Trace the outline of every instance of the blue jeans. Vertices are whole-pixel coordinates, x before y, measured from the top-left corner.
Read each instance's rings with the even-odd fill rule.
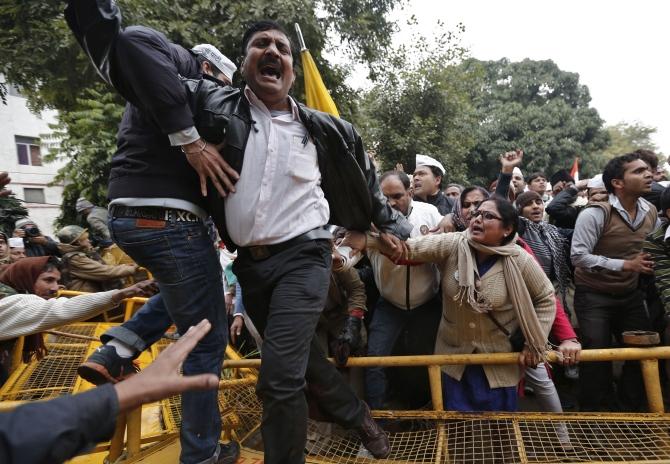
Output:
[[[425,353],[416,354],[432,354],[434,350],[435,337],[441,311],[441,304],[438,295],[427,302],[411,310],[402,309],[393,305],[380,296],[378,300],[370,326],[368,338],[368,356],[387,356],[391,355],[395,344],[403,331],[411,325],[425,328],[423,332],[426,338],[428,348]],[[371,409],[381,409],[386,398],[387,382],[385,367],[371,367],[365,369],[365,378],[366,400]]]
[[[132,319],[121,326],[125,331],[106,334],[125,341],[123,334],[134,333],[137,337],[135,343],[147,345],[157,340],[172,320],[181,334],[206,317],[213,327],[189,355],[182,366],[184,375],[211,373],[219,376],[227,342],[227,330],[220,264],[207,230],[201,222],[183,222],[167,221],[164,227],[139,227],[136,219],[111,217],[109,225],[112,237],[115,243],[137,263],[151,271],[158,283],[160,294],[153,297]],[[217,390],[182,393],[181,462],[187,464],[207,462],[216,454],[221,428]],[[132,344],[137,348],[142,345]]]

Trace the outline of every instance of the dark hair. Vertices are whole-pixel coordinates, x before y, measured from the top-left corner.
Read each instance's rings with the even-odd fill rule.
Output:
[[[460,195],[460,203],[462,204],[465,200],[466,196],[470,193],[474,191],[478,191],[482,193],[485,199],[489,198],[491,194],[484,188],[479,186],[470,186],[463,189]]]
[[[659,160],[657,155],[653,151],[646,149],[638,149],[632,152],[638,154],[641,159],[650,166],[651,170],[654,171],[658,168]]]
[[[276,30],[284,34],[287,38],[292,51],[293,53],[293,46],[290,37],[284,28],[278,23],[272,20],[263,20],[252,23],[244,33],[242,40],[241,49],[242,56],[246,56],[247,48],[250,41],[255,33],[265,31],[272,30]]]
[[[54,256],[50,256],[48,260],[46,262],[43,269],[42,268],[42,273],[47,272],[49,272],[55,270],[60,272],[62,268],[61,263],[61,262],[58,258]]]
[[[199,66],[199,68],[202,68],[202,63],[207,62],[210,66],[212,68],[220,74],[225,74],[223,70],[219,69],[219,67],[217,66],[209,60],[205,58],[202,54],[196,54],[195,57],[197,62]]]
[[[499,213],[502,219],[501,223],[503,227],[512,227],[512,231],[508,236],[503,238],[502,245],[507,244],[513,240],[518,231],[518,222],[519,222],[517,210],[512,203],[498,195],[492,195],[491,197],[483,201],[482,204],[490,201],[494,202]]]
[[[440,169],[435,166],[428,166],[432,172],[435,177],[439,177],[440,178],[440,182],[439,182],[438,186],[441,190],[442,184],[442,180],[443,182],[444,175]]]
[[[664,189],[660,196],[660,209],[659,213],[663,213],[664,214],[669,208],[670,210],[670,187]]]
[[[403,185],[406,191],[409,189],[411,184],[409,176],[405,172],[399,171],[391,170],[393,171],[387,171],[380,176],[379,184],[383,183],[387,178],[394,177],[398,178]]]
[[[556,184],[561,181],[574,183],[574,178],[570,175],[569,171],[565,169],[561,169],[553,174],[549,180],[552,185]]]
[[[614,193],[614,188],[612,184],[612,179],[623,179],[625,169],[625,165],[636,160],[642,159],[639,153],[633,152],[612,158],[606,165],[603,171],[602,179],[608,193]]]
[[[527,178],[526,183],[530,183],[537,178],[541,178],[540,177],[545,179],[545,181],[548,180],[546,175],[542,172],[534,172]]]
[[[521,215],[524,207],[538,199],[543,199],[538,193],[534,191],[529,190],[520,194],[516,199],[516,204],[518,212]]]

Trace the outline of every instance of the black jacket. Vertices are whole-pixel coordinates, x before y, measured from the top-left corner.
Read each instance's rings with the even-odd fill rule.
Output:
[[[583,206],[572,206],[577,198],[578,192],[577,188],[570,186],[565,188],[555,195],[551,202],[546,207],[546,212],[550,217],[550,222],[560,228],[571,229],[575,228],[577,217],[583,208]]]
[[[117,6],[110,1],[71,0],[65,12],[65,17],[75,37],[90,58],[103,79],[117,90],[128,102],[117,135],[117,150],[112,159],[108,193],[109,199],[124,197],[182,199],[203,207],[205,202],[200,193],[198,177],[179,148],[171,146],[167,135],[194,125],[186,93],[178,77],[201,78],[200,68],[193,54],[182,47],[171,43],[163,34],[146,27],[134,26],[121,30],[121,15]]]
[[[75,395],[63,396],[47,401],[23,405],[11,412],[0,414],[0,462],[4,464],[27,464],[60,463],[72,458],[98,443],[110,439],[114,431],[118,410],[118,398],[113,386],[106,385]]]
[[[321,187],[330,207],[330,223],[361,231],[367,230],[372,221],[380,230],[405,239],[409,237],[412,227],[402,214],[390,207],[381,191],[374,166],[364,150],[361,138],[350,123],[326,113],[298,104],[299,117],[316,146],[320,172],[322,176]],[[191,105],[197,129],[203,138],[215,144],[226,142],[222,152],[223,156],[236,172],[241,172],[245,148],[253,124],[247,99],[239,89],[219,86],[215,83],[205,80],[184,80],[184,85],[191,98]],[[226,244],[232,244],[226,232],[223,200],[214,189],[210,188],[208,194],[209,210]]]
[[[114,4],[104,1],[71,0],[66,10],[66,19],[75,36],[105,80],[114,86],[128,102],[118,135],[118,149],[113,158],[109,189],[109,199],[124,197],[162,197],[183,199],[205,207],[214,219],[220,233],[230,248],[235,248],[226,232],[223,200],[210,185],[207,202],[201,197],[196,174],[178,148],[170,147],[167,134],[195,125],[202,138],[212,143],[227,142],[222,155],[237,172],[241,172],[244,152],[252,123],[248,103],[239,90],[202,79],[195,58],[186,50],[169,42],[163,35],[151,29],[137,26],[120,30],[120,12]],[[327,114],[309,109],[300,105],[300,118],[316,144],[322,180],[322,188],[331,208],[331,223],[358,230],[367,230],[372,221],[379,229],[404,239],[409,237],[411,226],[403,216],[389,206],[380,190],[376,173],[358,135],[351,124]],[[180,82],[179,77],[194,78]]]

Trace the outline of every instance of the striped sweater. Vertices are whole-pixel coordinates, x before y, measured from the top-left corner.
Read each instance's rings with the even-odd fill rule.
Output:
[[[643,251],[650,254],[655,264],[654,267],[655,285],[657,289],[666,313],[670,313],[670,240],[666,241],[666,233],[668,229],[668,224],[666,223],[655,231],[648,235],[643,245]]]

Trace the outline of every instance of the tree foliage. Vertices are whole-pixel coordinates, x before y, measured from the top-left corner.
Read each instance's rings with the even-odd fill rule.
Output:
[[[579,74],[563,71],[552,60],[536,61],[526,59],[520,62],[512,62],[506,59],[495,61],[481,61],[470,59],[459,65],[462,71],[475,77],[475,85],[471,87],[471,98],[478,114],[478,125],[475,145],[467,159],[470,177],[473,182],[486,183],[496,176],[499,169],[498,159],[500,154],[511,149],[520,148],[524,150],[524,172],[543,171],[548,175],[560,169],[569,168],[576,156],[582,158],[582,170],[587,174],[598,172],[602,163],[596,154],[604,148],[608,141],[608,134],[602,129],[603,121],[595,108],[590,107],[590,95],[587,87],[579,82]]]
[[[647,149],[658,153],[658,148],[651,138],[657,131],[656,127],[647,126],[638,122],[631,123],[621,122],[615,125],[608,126],[605,128],[608,133],[610,138],[610,142],[601,155],[607,160],[613,157],[632,152],[638,149]]]
[[[461,24],[455,32],[444,31],[443,25],[438,23],[439,34],[435,37],[415,36],[411,49],[401,45],[389,57],[385,65],[386,74],[380,76],[379,82],[366,93],[362,104],[360,124],[367,147],[373,150],[381,169],[391,169],[400,161],[410,173],[414,167],[414,158],[417,153],[433,156],[447,166],[449,180],[465,181],[467,175],[465,159],[474,142],[475,115],[468,93],[468,78],[455,65],[467,52],[460,44],[460,36],[464,29]]]

